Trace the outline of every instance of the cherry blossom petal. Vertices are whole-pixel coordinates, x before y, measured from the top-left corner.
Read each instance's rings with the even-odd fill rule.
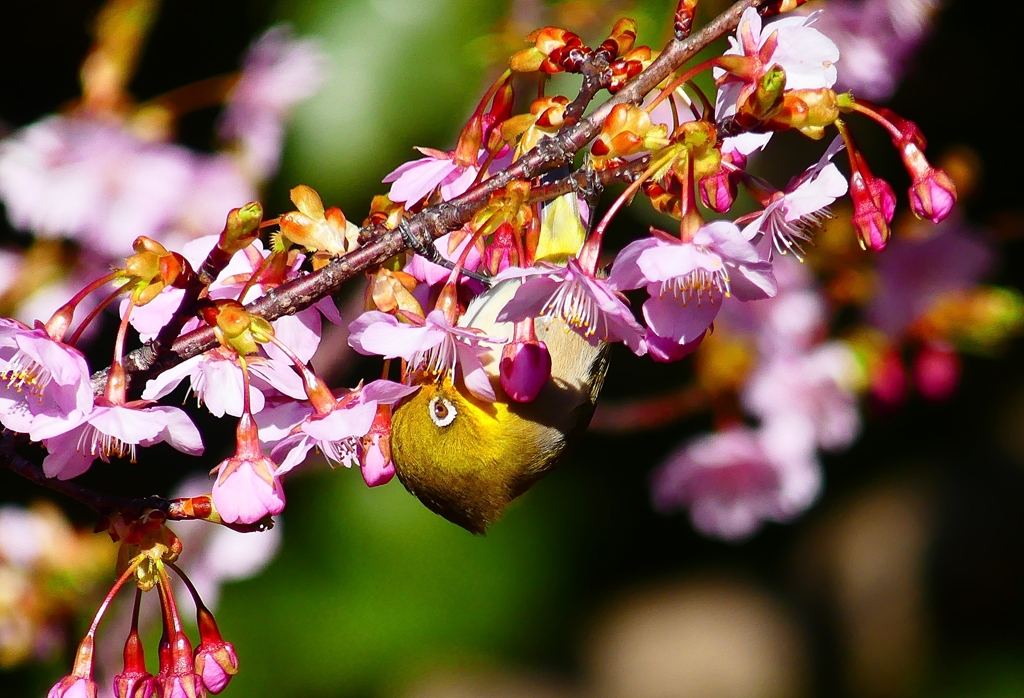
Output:
[[[400,357],[410,361],[416,353],[438,345],[444,340],[444,334],[426,326],[415,326],[401,323],[396,317],[377,311],[368,311],[352,322],[350,328],[349,345],[361,353],[371,355],[380,355],[386,358],[395,358]]]
[[[628,244],[617,254],[608,278],[608,283],[611,288],[620,291],[636,289],[646,285],[648,280],[638,266],[639,258],[645,251],[659,246],[660,242],[651,235],[634,241]]]
[[[165,442],[177,450],[192,456],[200,456],[205,450],[200,432],[190,418],[183,410],[168,406],[155,406],[145,410],[151,418],[159,416],[165,425],[154,439],[144,439],[140,441],[141,445],[148,446],[161,441]]]
[[[655,290],[642,307],[644,317],[649,327],[658,336],[671,339],[680,344],[689,343],[700,339],[718,314],[722,306],[722,297],[720,293],[715,301],[706,298],[699,302],[692,300],[684,305],[670,293],[660,297]]]
[[[496,395],[488,375],[478,354],[472,347],[460,342],[456,342],[456,349],[463,376],[464,383],[469,392],[480,399],[492,402],[496,400]]]
[[[48,455],[44,458],[43,465],[44,474],[49,478],[57,478],[63,480],[71,479],[84,473],[88,470],[95,459],[94,455],[82,453],[77,450],[78,440],[86,426],[84,425],[45,440],[44,444],[48,451]]]
[[[218,477],[214,484],[211,492],[215,507],[224,521],[230,523],[253,523],[268,515],[277,515],[285,508],[285,496],[281,480],[273,477],[269,483],[255,471],[251,462],[243,460],[238,468],[225,478]]]

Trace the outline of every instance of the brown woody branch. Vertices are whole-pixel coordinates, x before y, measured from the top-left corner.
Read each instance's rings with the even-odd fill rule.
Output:
[[[588,116],[545,139],[516,162],[453,200],[425,208],[409,219],[409,233],[423,245],[466,224],[487,202],[490,195],[514,181],[530,181],[544,173],[572,162],[573,157],[596,136],[609,113],[616,104],[629,102],[639,104],[647,94],[697,53],[736,27],[742,14],[747,8],[770,4],[767,0],[740,0],[696,33],[682,40],[672,39],[653,63]],[[344,282],[407,249],[408,245],[399,231],[377,226],[362,230],[361,237],[372,241],[357,250],[338,258],[320,270],[299,278],[270,291],[247,306],[248,310],[271,320],[300,311],[337,291]],[[156,351],[152,346],[141,347],[125,358],[125,366],[129,373],[162,370],[217,346],[212,328],[202,328],[178,338],[173,344],[171,355],[159,366],[155,365]]]
[[[6,468],[36,484],[62,494],[89,507],[102,516],[121,515],[129,519],[137,519],[148,511],[160,511],[170,520],[180,521],[191,520],[202,520],[215,522],[240,532],[262,531],[272,527],[274,522],[269,516],[252,524],[229,524],[211,517],[208,497],[168,499],[158,496],[139,498],[124,497],[97,491],[83,486],[73,481],[48,478],[41,467],[16,452],[17,448],[27,440],[24,436],[8,433],[0,437],[0,461]]]

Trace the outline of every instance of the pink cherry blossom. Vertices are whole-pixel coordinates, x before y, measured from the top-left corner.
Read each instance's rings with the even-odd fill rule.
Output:
[[[763,236],[770,256],[772,248],[782,254],[793,252],[799,260],[803,252],[802,244],[810,239],[811,233],[828,215],[828,208],[835,200],[846,193],[848,188],[847,182],[836,166],[830,163],[831,158],[843,148],[843,140],[837,136],[820,160],[789,185],[784,192],[779,192],[760,214],[743,229],[744,238],[755,242]]]
[[[477,163],[466,164],[455,162],[455,151],[445,152],[429,148],[417,147],[426,157],[404,163],[383,178],[383,183],[393,183],[388,198],[397,203],[404,203],[408,207],[418,203],[431,194],[436,188],[440,187],[442,200],[448,201],[467,191],[479,173],[481,165],[487,157],[487,150],[481,150],[477,157]]]
[[[758,60],[759,72],[754,79],[758,79],[772,67],[777,66],[785,70],[787,90],[825,88],[834,86],[837,77],[836,62],[839,58],[839,50],[829,38],[811,26],[820,13],[803,16],[786,16],[762,27],[761,17],[754,8],[747,8],[741,17],[735,37],[728,37],[731,45],[725,52],[725,56],[745,56]],[[716,103],[716,117],[722,119],[733,115],[748,83],[728,75],[718,91]],[[721,70],[714,70],[716,80],[726,74]]]
[[[518,322],[526,319],[546,316],[560,318],[575,332],[595,346],[600,342],[622,342],[638,355],[646,354],[645,330],[634,318],[629,308],[611,284],[584,271],[576,259],[570,257],[565,267],[543,264],[531,269],[507,268],[495,280],[519,278],[525,279],[512,298],[496,318],[500,322]]]
[[[236,454],[221,462],[216,469],[218,473],[211,492],[214,504],[221,518],[228,523],[253,523],[269,515],[279,514],[285,508],[285,495],[281,479],[277,475],[277,464],[270,458],[264,455],[259,445],[257,426],[248,411],[241,416],[236,431]]]
[[[715,221],[699,228],[691,241],[686,242],[664,235],[652,236],[630,243],[617,255],[608,282],[616,290],[627,290],[646,286],[650,297],[643,306],[644,316],[651,331],[658,336],[671,339],[679,344],[686,344],[699,340],[718,314],[726,297],[734,295],[741,300],[756,300],[770,297],[776,293],[777,286],[769,263],[762,260],[752,244],[745,239],[737,226],[729,221]]]
[[[43,441],[49,453],[42,464],[46,476],[66,480],[86,472],[97,457],[107,463],[111,457],[129,457],[134,463],[138,446],[144,447],[163,442],[189,455],[201,455],[203,451],[202,440],[198,430],[184,411],[174,407],[134,405],[114,405],[98,402],[90,412],[71,419],[47,423],[34,429],[34,437]]]
[[[116,124],[71,116],[53,116],[26,127],[0,143],[0,193],[13,226],[47,237],[70,236],[110,256],[120,255],[141,234],[157,239],[174,218],[190,179],[193,153],[179,146],[144,142]]]
[[[53,340],[40,323],[31,329],[18,322],[0,317],[0,421],[6,429],[32,435],[38,426],[46,421],[73,419],[92,409],[93,401],[89,368],[83,355],[77,349]]]
[[[243,413],[244,402],[242,370],[234,351],[216,348],[178,364],[148,381],[142,395],[144,400],[158,400],[172,392],[182,380],[188,377],[190,381],[190,390],[195,394],[197,401],[218,417],[226,415],[239,416]],[[257,356],[250,356],[246,360],[250,375],[250,390],[251,410],[255,413],[263,409],[265,402],[265,392],[282,393],[296,399],[305,398],[302,382],[289,363]]]
[[[285,508],[285,497],[283,487],[279,479],[275,478],[273,463],[268,457],[257,459],[232,459],[221,464],[222,474],[215,482],[212,489],[212,495],[214,503],[223,520],[229,523],[252,523],[266,516],[279,514]],[[230,462],[230,471],[224,466]]]
[[[277,475],[282,476],[304,461],[310,450],[318,448],[332,466],[338,465],[350,466],[359,459],[362,438],[369,432],[379,404],[393,404],[417,390],[419,386],[408,386],[385,380],[377,380],[351,391],[338,391],[334,409],[327,413],[315,411],[309,401],[282,401],[266,409],[255,417],[260,428],[260,438],[263,443],[272,445],[271,457],[279,464]]]
[[[819,345],[806,353],[792,355],[783,353],[769,357],[755,369],[741,395],[744,407],[766,425],[778,420],[797,425],[813,435],[814,442],[822,448],[833,450],[848,447],[860,433],[861,423],[854,387],[861,379],[860,369],[851,349],[841,341],[830,341]]]
[[[160,240],[173,231],[197,232],[188,228],[182,211],[220,210],[220,226],[225,212],[254,199],[254,192],[239,172],[226,169],[220,155],[201,155],[174,144],[144,141],[122,125],[76,116],[51,116],[22,129],[0,143],[0,197],[14,226],[44,237],[72,237],[91,250],[110,257],[122,256],[137,236],[143,235]],[[218,187],[208,187],[209,166],[217,167]],[[209,225],[209,220],[202,216],[201,225]]]
[[[409,362],[412,367],[432,375],[447,376],[454,380],[456,366],[460,368],[466,388],[478,398],[491,401],[497,398],[479,355],[489,350],[483,344],[495,344],[500,342],[471,327],[457,327],[450,324],[441,310],[434,310],[426,317],[423,325],[403,323],[393,316],[377,311],[368,311],[350,324],[349,344],[360,353],[395,358],[400,357]]]
[[[689,443],[671,457],[655,474],[653,488],[654,506],[665,513],[682,508],[688,509],[694,527],[706,535],[737,541],[751,535],[767,521],[786,522],[806,509],[818,495],[821,485],[821,470],[811,450],[795,448],[777,436],[743,426],[735,426],[719,432],[701,437]]]

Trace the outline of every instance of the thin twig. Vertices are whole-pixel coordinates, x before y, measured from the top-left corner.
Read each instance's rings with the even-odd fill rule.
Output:
[[[42,468],[16,452],[16,448],[28,440],[24,435],[5,433],[0,438],[0,464],[33,483],[62,494],[89,507],[102,516],[121,514],[128,518],[137,518],[149,510],[162,511],[169,520],[183,521],[188,520],[212,520],[196,513],[197,504],[202,508],[205,502],[196,502],[194,498],[169,499],[158,496],[139,498],[123,497],[87,488],[73,481],[47,477]],[[265,530],[273,526],[273,521],[269,516],[252,524],[232,524],[216,521],[222,525],[240,532],[253,532]]]

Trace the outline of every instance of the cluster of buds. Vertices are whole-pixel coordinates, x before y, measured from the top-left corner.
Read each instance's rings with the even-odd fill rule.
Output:
[[[238,660],[233,646],[224,640],[211,613],[203,604],[191,582],[174,563],[181,553],[181,542],[165,525],[163,512],[147,511],[137,519],[129,520],[119,515],[108,522],[108,531],[113,539],[120,542],[119,557],[119,577],[105,598],[78,648],[71,673],[56,683],[48,694],[49,698],[95,698],[99,690],[94,677],[96,634],[101,620],[117,593],[130,581],[136,588],[131,627],[124,646],[122,671],[112,680],[115,698],[199,698],[210,693],[220,693],[238,671]],[[138,626],[142,595],[155,589],[158,594],[163,630],[158,649],[159,667],[156,676],[148,672]],[[196,607],[199,643],[195,650],[183,627],[168,569],[177,574],[191,593]]]
[[[595,49],[585,45],[578,35],[566,29],[550,26],[534,31],[525,38],[534,45],[514,54],[509,63],[514,72],[540,72],[550,75],[563,72],[582,73],[587,69],[595,66],[601,69],[601,82],[611,93],[615,93],[631,79],[644,70],[657,56],[648,46],[634,47],[637,29],[636,22],[629,18],[622,18],[614,26],[608,37]]]

